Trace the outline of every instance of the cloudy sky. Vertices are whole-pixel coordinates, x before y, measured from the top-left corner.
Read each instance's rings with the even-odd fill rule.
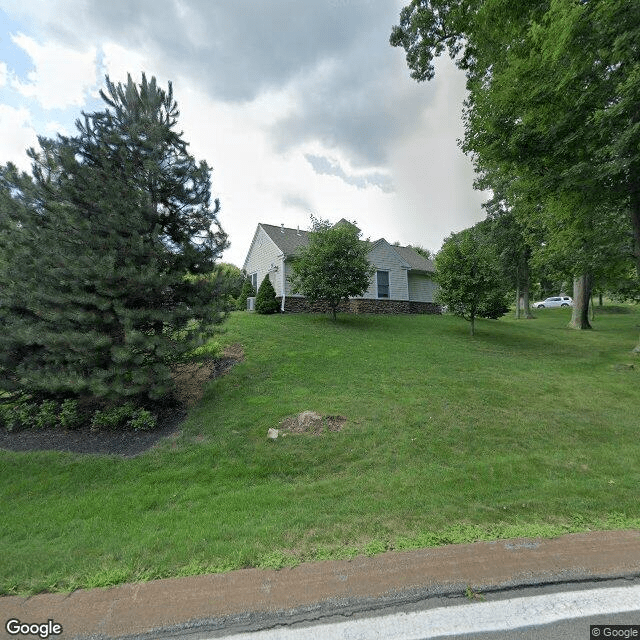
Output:
[[[98,94],[107,73],[113,81],[126,81],[127,72],[139,80],[143,70],[164,86],[171,80],[181,113],[179,125],[196,159],[205,159],[212,168],[212,191],[221,201],[220,220],[232,243],[222,258],[241,267],[258,222],[308,229],[311,215],[335,221],[343,217],[357,222],[366,237],[417,244],[436,251],[449,233],[465,228],[482,218],[482,194],[474,192],[472,167],[455,142],[462,134],[461,113],[465,79],[446,58],[441,60],[435,82],[419,84],[409,78],[403,51],[387,44],[392,25],[397,24],[403,1],[393,0],[102,0],[0,0],[0,164],[10,160],[27,170],[29,165],[25,150],[36,143],[36,135],[72,134],[79,113],[103,108]]]

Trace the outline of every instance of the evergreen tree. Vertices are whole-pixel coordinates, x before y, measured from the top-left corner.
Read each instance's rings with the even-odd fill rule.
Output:
[[[256,297],[256,292],[249,278],[245,278],[240,294],[238,298],[237,309],[240,310],[247,310],[247,297]]]
[[[275,290],[268,275],[266,275],[261,284],[258,290],[255,303],[255,312],[262,314],[272,314],[279,311],[279,305],[276,297]]]
[[[220,278],[188,278],[187,274],[211,274],[227,240],[217,221],[219,202],[210,203],[210,171],[205,162],[196,163],[175,127],[179,113],[170,86],[166,92],[143,75],[141,83],[114,84],[107,77],[107,91],[101,94],[107,105],[104,111],[84,115],[75,137],[60,137],[56,140],[39,139],[40,148],[29,152],[33,162],[32,178],[9,165],[0,170],[0,253],[7,257],[0,267],[0,321],[4,326],[0,341],[0,388],[11,393],[29,393],[36,396],[88,396],[109,404],[128,398],[156,400],[172,391],[171,364],[184,358],[211,335],[214,325],[223,319]]]

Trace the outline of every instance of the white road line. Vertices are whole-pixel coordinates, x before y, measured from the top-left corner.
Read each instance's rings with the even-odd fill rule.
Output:
[[[605,588],[581,591],[555,593],[538,596],[515,598],[493,602],[471,603],[416,612],[396,614],[302,628],[282,628],[225,636],[225,640],[334,640],[418,640],[459,634],[509,630],[528,626],[548,624],[561,620],[631,611],[640,609],[640,585],[625,587]]]

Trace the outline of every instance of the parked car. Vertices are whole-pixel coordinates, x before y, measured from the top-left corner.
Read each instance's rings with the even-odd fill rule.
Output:
[[[542,301],[534,302],[532,306],[537,309],[542,308],[567,307],[573,307],[573,302],[571,298],[567,296],[555,296],[553,297],[549,297]]]

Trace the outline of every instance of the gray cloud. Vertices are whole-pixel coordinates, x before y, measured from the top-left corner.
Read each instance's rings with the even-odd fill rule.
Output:
[[[50,15],[47,26],[49,32],[70,44],[88,40],[99,33],[127,46],[138,48],[143,45],[163,60],[163,67],[172,68],[192,77],[208,88],[212,96],[223,100],[240,101],[251,100],[263,90],[282,86],[290,79],[315,67],[320,59],[330,56],[341,56],[359,34],[377,23],[380,6],[388,5],[389,0],[305,0],[304,4],[297,0],[214,0],[117,0],[110,2],[99,0],[72,0]]]
[[[401,52],[391,48],[388,42],[390,26],[397,17],[390,3],[384,3],[382,14],[387,16],[388,21],[383,19],[365,29],[359,29],[342,57],[327,58],[323,67],[305,77],[297,78],[295,83],[297,107],[293,112],[275,124],[271,131],[276,147],[284,150],[304,142],[318,140],[328,148],[340,149],[348,155],[352,165],[358,167],[384,166],[388,161],[389,147],[392,141],[410,132],[415,126],[425,108],[432,102],[435,92],[433,86],[417,84],[409,79]]]
[[[305,157],[316,173],[323,175],[332,175],[338,177],[348,184],[364,189],[371,186],[376,186],[386,193],[392,193],[394,189],[392,181],[390,177],[377,171],[362,175],[348,175],[338,162],[329,159],[323,156],[319,156],[305,153]]]
[[[388,160],[388,146],[392,140],[410,130],[433,94],[432,86],[417,84],[409,79],[402,53],[387,44],[392,24],[398,22],[399,0],[271,0],[265,1],[243,0],[116,0],[107,3],[102,0],[51,0],[45,20],[48,35],[78,47],[107,38],[133,50],[145,49],[158,63],[165,77],[185,76],[203,88],[212,98],[228,102],[251,101],[266,90],[289,89],[295,94],[296,103],[290,114],[275,123],[270,132],[275,149],[283,152],[302,143],[317,140],[329,149],[340,149],[355,167],[383,166]],[[135,78],[142,70],[130,69]]]
[[[282,203],[284,207],[289,207],[293,208],[298,209],[305,212],[310,213],[314,211],[314,209],[309,201],[304,197],[300,195],[296,194],[285,194],[282,199]]]

